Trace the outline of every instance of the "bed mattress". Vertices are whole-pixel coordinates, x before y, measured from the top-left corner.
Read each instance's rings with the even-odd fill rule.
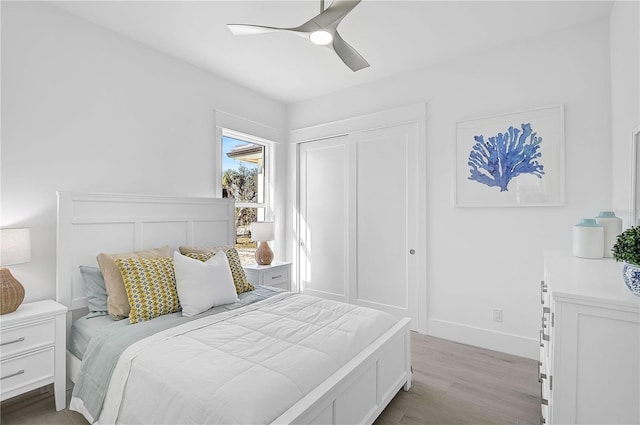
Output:
[[[79,359],[82,360],[92,338],[102,333],[115,332],[119,332],[118,329],[123,329],[130,325],[127,319],[115,321],[109,315],[95,316],[89,314],[78,319],[72,324],[69,340],[68,347],[69,352]],[[194,318],[202,317],[207,315],[234,309],[268,298],[285,290],[279,288],[263,286],[257,286],[254,291],[246,292],[239,295],[238,299],[238,303],[220,306],[198,315]],[[165,316],[160,320],[164,321],[180,321],[182,316],[180,312]]]
[[[72,326],[70,335],[68,348],[69,352],[82,361],[85,352],[92,338],[104,330],[108,326],[123,326],[127,325],[126,321],[118,325],[119,321],[115,321],[108,315],[90,317],[84,316],[75,321]]]
[[[132,344],[122,353],[112,374],[104,400],[98,412],[90,411],[91,391],[74,389],[71,408],[82,412],[91,423],[99,417],[99,423],[238,423],[265,424],[273,421],[396,323],[396,319],[383,312],[298,294],[283,293],[237,310],[209,316],[158,332]],[[95,382],[95,377],[87,369],[85,379]],[[149,393],[148,388],[158,389]]]

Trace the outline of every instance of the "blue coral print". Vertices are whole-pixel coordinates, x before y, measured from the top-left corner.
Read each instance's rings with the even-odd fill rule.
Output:
[[[520,174],[531,174],[541,178],[545,174],[544,167],[539,161],[542,155],[540,148],[542,137],[537,137],[537,133],[532,130],[530,123],[522,123],[520,129],[510,126],[505,133],[499,133],[495,136],[488,137],[486,142],[483,135],[474,136],[475,143],[470,152],[468,163],[470,170],[469,180],[473,180],[491,187],[499,187],[501,192],[508,191],[509,182]]]

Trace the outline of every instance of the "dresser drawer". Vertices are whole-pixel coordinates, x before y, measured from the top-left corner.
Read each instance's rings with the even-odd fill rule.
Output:
[[[287,284],[289,281],[289,275],[288,268],[277,268],[279,269],[269,271],[264,273],[263,278],[263,285],[272,286],[278,286],[281,284]]]
[[[45,349],[9,359],[0,363],[0,395],[2,400],[6,399],[30,390],[54,382],[54,347],[50,347]]]
[[[55,322],[53,318],[45,321],[36,322],[18,327],[3,329],[0,333],[0,358],[4,360],[12,356],[32,350],[47,345],[53,345],[55,334]]]

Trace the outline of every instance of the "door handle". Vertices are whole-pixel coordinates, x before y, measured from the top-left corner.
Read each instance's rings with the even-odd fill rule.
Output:
[[[410,249],[409,251],[410,255],[414,255],[415,254],[415,250],[414,249]]]

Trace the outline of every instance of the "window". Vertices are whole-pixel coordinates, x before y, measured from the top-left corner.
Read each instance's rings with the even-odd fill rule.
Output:
[[[255,137],[224,129],[222,133],[222,196],[235,199],[236,227],[236,248],[239,252],[242,264],[248,264],[256,262],[254,257],[257,244],[250,240],[250,223],[258,221],[266,221],[268,208],[268,180],[267,165],[269,150],[268,142]]]

